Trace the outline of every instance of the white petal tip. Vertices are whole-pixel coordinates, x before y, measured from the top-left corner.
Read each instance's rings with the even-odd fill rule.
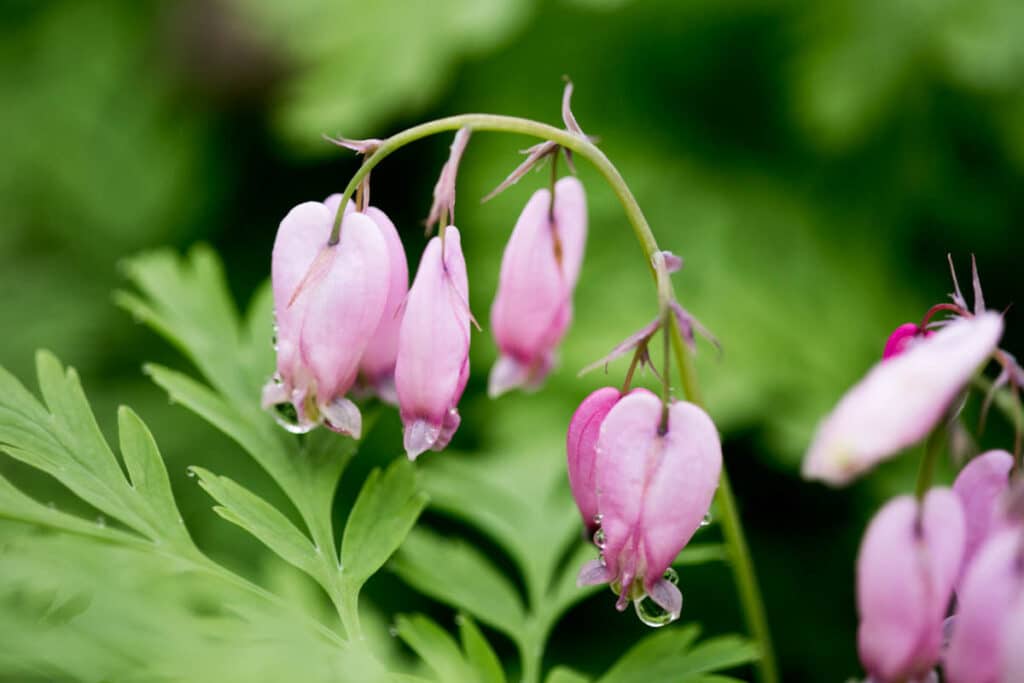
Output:
[[[408,457],[411,461],[415,461],[420,454],[434,447],[440,435],[441,425],[434,425],[422,419],[418,419],[405,426],[403,437],[404,447]]]
[[[326,404],[319,407],[326,426],[333,431],[350,436],[355,439],[361,438],[361,414],[355,403],[344,397],[339,397]]]

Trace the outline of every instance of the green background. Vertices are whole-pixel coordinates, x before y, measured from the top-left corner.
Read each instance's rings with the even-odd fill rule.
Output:
[[[786,681],[840,680],[857,673],[852,575],[857,543],[867,518],[887,496],[911,490],[915,456],[900,459],[847,490],[834,491],[800,481],[797,466],[816,422],[877,357],[891,328],[920,316],[951,289],[944,257],[951,252],[966,279],[970,253],[977,257],[989,305],[1002,310],[1020,296],[1024,194],[1024,4],[1013,0],[888,0],[560,1],[468,0],[345,2],[236,0],[165,2],[8,0],[0,5],[0,314],[0,363],[31,384],[33,349],[45,346],[79,369],[105,430],[113,424],[116,404],[129,403],[148,421],[164,452],[185,516],[200,545],[242,573],[262,577],[265,549],[209,512],[209,500],[185,474],[187,464],[209,466],[278,501],[281,495],[234,444],[167,400],[138,370],[145,360],[184,365],[171,349],[113,305],[110,292],[126,285],[118,263],[145,248],[212,243],[221,253],[235,296],[244,303],[268,273],[270,249],[278,222],[292,205],[340,190],[357,166],[354,156],[323,141],[321,134],[382,137],[429,118],[472,111],[520,115],[557,123],[563,74],[575,81],[574,112],[629,182],[662,245],[686,259],[675,279],[680,301],[722,341],[724,353],[700,346],[699,372],[735,483]],[[456,215],[466,248],[473,310],[485,329],[473,336],[472,371],[455,448],[507,450],[536,430],[564,430],[575,404],[597,385],[621,382],[626,360],[578,380],[575,373],[655,315],[655,295],[640,252],[613,194],[583,161],[577,166],[588,193],[591,231],[571,329],[543,395],[488,401],[483,392],[495,351],[487,320],[504,241],[529,194],[547,181],[541,171],[484,206],[478,201],[515,166],[528,140],[481,133],[472,138],[461,169]],[[450,140],[446,135],[401,150],[373,173],[373,199],[399,226],[413,262],[422,246],[422,221]],[[546,661],[598,673],[643,632],[631,616],[617,615],[603,592],[570,614],[560,625]],[[741,626],[727,568],[712,563],[683,574],[684,618],[703,621],[712,634]],[[371,596],[385,611],[440,610],[386,574],[370,583]],[[392,458],[400,442],[397,417],[387,414],[369,439],[367,462]],[[64,492],[3,458],[0,470],[44,499],[74,508]],[[1020,351],[1024,326],[1012,310],[1003,346]],[[1008,430],[995,418],[982,443],[1007,446]]]

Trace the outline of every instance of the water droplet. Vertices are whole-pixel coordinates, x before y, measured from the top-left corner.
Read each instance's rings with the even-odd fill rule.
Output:
[[[196,473],[192,467],[188,467],[186,470],[186,475],[190,478],[194,478],[197,476]]]
[[[398,637],[399,633],[399,632],[397,628],[398,627],[392,626],[388,628],[388,630],[389,635],[393,638]]]
[[[655,628],[662,627],[674,621],[677,617],[665,610],[648,596],[644,595],[633,602],[635,611],[641,622],[650,627]]]
[[[603,549],[606,544],[606,539],[605,534],[603,529],[598,529],[593,536],[593,542],[598,548]]]
[[[678,574],[674,568],[668,567],[663,575],[663,578],[674,585],[678,585],[679,579]]]
[[[704,527],[709,526],[712,522],[712,516],[710,512],[707,512],[703,517],[700,523],[700,527]]]
[[[95,521],[96,525],[101,528],[105,528],[107,523],[106,518],[102,515],[98,515]]]
[[[603,567],[607,567],[607,561],[603,551],[599,554],[599,561],[601,566]]]
[[[596,514],[595,514],[593,518],[593,522],[598,525],[602,524],[603,519],[603,515],[600,513]]]
[[[299,421],[298,414],[294,406],[288,402],[275,405],[273,414],[278,424],[290,433],[297,434],[303,434],[312,430],[317,425],[314,423],[302,423]]]
[[[50,501],[47,503],[47,507],[54,510],[57,508],[56,504],[54,501]]]

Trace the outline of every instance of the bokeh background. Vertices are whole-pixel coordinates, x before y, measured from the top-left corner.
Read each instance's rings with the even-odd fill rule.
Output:
[[[238,570],[258,578],[266,563],[261,547],[209,512],[210,501],[185,474],[187,464],[200,464],[238,479],[272,499],[281,496],[235,445],[168,400],[139,371],[144,360],[184,366],[172,349],[112,304],[112,291],[127,286],[120,265],[127,256],[164,245],[180,251],[203,240],[220,250],[235,296],[244,303],[268,273],[270,249],[278,222],[292,205],[340,190],[357,166],[354,156],[323,141],[321,134],[382,137],[429,118],[471,111],[515,114],[557,123],[563,74],[575,81],[574,111],[630,183],[662,244],[686,259],[676,281],[680,300],[722,341],[723,353],[702,345],[697,365],[711,411],[721,428],[786,681],[842,680],[857,673],[852,567],[862,527],[883,499],[912,488],[914,457],[902,458],[845,491],[831,491],[799,480],[799,460],[816,422],[877,357],[891,328],[920,316],[950,290],[945,254],[952,253],[966,279],[971,253],[976,254],[989,306],[1004,308],[1020,298],[1024,202],[1024,4],[1016,0],[685,0],[453,0],[415,1],[247,0],[5,0],[0,7],[0,297],[0,363],[31,384],[33,350],[45,346],[79,369],[105,430],[113,426],[116,404],[131,403],[149,423],[162,446],[186,519],[202,547]],[[478,201],[517,164],[526,139],[477,133],[462,162],[457,213],[469,261],[472,307],[485,329],[473,337],[473,368],[457,448],[515,447],[518,430],[496,427],[509,414],[526,430],[563,429],[576,402],[607,378],[575,374],[655,314],[654,290],[621,208],[591,168],[579,163],[591,214],[590,242],[560,367],[538,398],[485,399],[486,373],[496,354],[486,323],[502,246],[524,201],[548,176],[535,174],[484,206]],[[373,173],[373,201],[395,219],[415,261],[433,185],[450,141],[446,135],[403,149]],[[584,603],[561,624],[547,661],[598,672],[643,630],[601,596]],[[741,627],[727,568],[706,564],[683,576],[686,618],[702,620],[711,634]],[[371,584],[371,595],[384,609],[443,611],[387,576]],[[61,506],[75,507],[60,489],[2,459],[0,471]],[[398,420],[391,414],[370,439],[370,463],[396,453]],[[1005,347],[1024,354],[1024,313],[1010,310]],[[997,417],[982,442],[1006,445],[1010,433]],[[627,361],[619,361],[606,381],[620,383]]]

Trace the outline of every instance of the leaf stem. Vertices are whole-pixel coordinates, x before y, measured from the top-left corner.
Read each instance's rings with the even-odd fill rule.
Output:
[[[946,424],[943,420],[929,435],[926,442],[924,452],[920,464],[915,490],[916,499],[923,500],[931,486],[934,474],[935,462],[944,442]]]
[[[466,128],[472,131],[486,131],[520,134],[551,141],[587,159],[603,177],[621,203],[657,285],[661,284],[652,258],[659,249],[652,231],[635,197],[618,170],[601,150],[585,137],[544,123],[517,117],[475,113],[447,117],[424,123],[402,131],[386,139],[355,173],[343,193],[328,242],[331,246],[339,242],[344,207],[363,178],[390,154],[410,143],[435,134]],[[720,486],[716,495],[722,514],[722,527],[748,629],[759,644],[761,655],[759,662],[760,680],[764,683],[777,683],[778,679],[767,621],[753,567],[725,469],[723,468]],[[681,383],[686,396],[694,403],[701,404],[699,389],[691,360],[683,347],[677,326],[671,323],[669,335],[676,354]],[[530,646],[529,652],[523,651],[523,681],[533,683],[539,679],[542,648]]]

